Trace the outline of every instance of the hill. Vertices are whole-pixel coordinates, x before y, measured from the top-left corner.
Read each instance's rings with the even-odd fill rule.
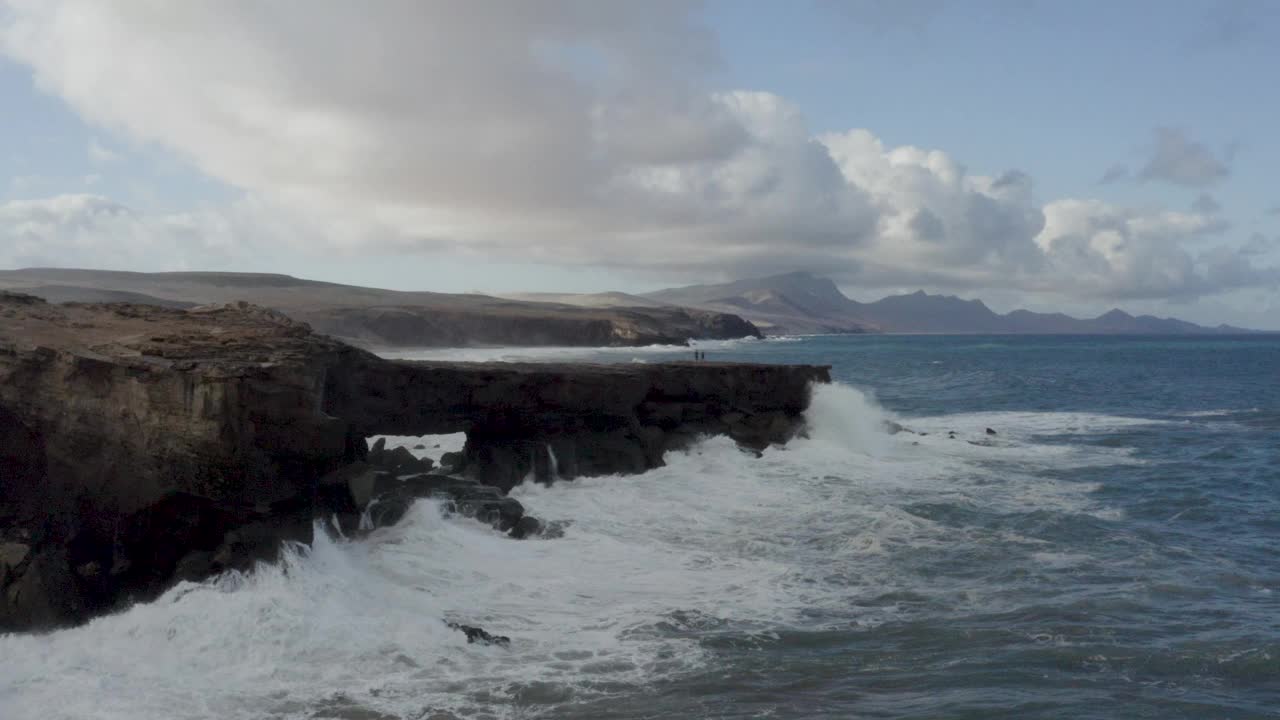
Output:
[[[691,339],[759,336],[759,330],[738,316],[712,310],[682,308],[651,303],[652,307],[580,307],[566,304],[512,300],[484,295],[397,291],[307,280],[280,274],[192,272],[150,273],[37,268],[0,272],[0,287],[40,296],[52,301],[124,302],[177,306],[245,301],[270,307],[311,325],[318,331],[371,347],[437,347],[503,345],[552,345],[585,346],[681,344]]]

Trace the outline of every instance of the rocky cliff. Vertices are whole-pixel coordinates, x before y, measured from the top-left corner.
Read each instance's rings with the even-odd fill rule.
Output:
[[[473,512],[491,513],[495,523],[516,533],[519,517],[499,495],[526,477],[552,481],[550,456],[555,453],[559,477],[643,471],[661,464],[663,451],[686,445],[702,433],[726,433],[750,449],[785,440],[799,428],[810,382],[827,381],[826,368],[698,363],[621,366],[569,366],[394,362],[343,344],[273,311],[242,304],[181,310],[142,305],[50,305],[30,296],[0,295],[0,629],[31,629],[73,623],[136,599],[151,597],[178,578],[194,579],[269,556],[283,538],[307,542],[318,514],[360,512],[374,492],[392,492],[403,498],[441,488]],[[470,480],[424,474],[411,490],[392,472],[369,470],[365,436],[466,431],[466,450],[450,470]]]

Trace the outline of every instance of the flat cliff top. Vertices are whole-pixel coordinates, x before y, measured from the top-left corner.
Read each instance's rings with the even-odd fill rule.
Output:
[[[465,371],[470,375],[535,376],[568,375],[583,377],[641,377],[661,373],[713,375],[715,370],[763,368],[772,367],[730,362],[682,361],[654,364],[511,363],[481,363],[438,361],[386,361],[328,336],[313,332],[309,325],[272,310],[243,302],[181,309],[130,303],[81,303],[51,304],[33,296],[0,291],[0,343],[19,349],[45,348],[108,360],[190,368],[197,366],[233,366],[312,361],[338,353],[352,353],[374,363],[412,367],[424,371]]]
[[[309,326],[270,310],[245,304],[199,307],[187,310],[126,303],[53,305],[31,296],[0,292],[0,342],[18,349],[44,348],[104,359],[123,361],[146,359],[229,365],[298,361],[346,348],[340,342],[312,332]]]
[[[182,308],[198,305],[245,302],[278,310],[325,333],[365,347],[446,347],[466,345],[637,345],[679,343],[691,338],[733,338],[759,335],[759,329],[735,315],[664,305],[637,297],[638,307],[605,306],[585,307],[562,303],[522,301],[474,293],[462,294],[396,291],[305,280],[282,275],[231,273],[142,273],[38,268],[0,272],[0,290],[24,293],[54,301],[124,302]]]

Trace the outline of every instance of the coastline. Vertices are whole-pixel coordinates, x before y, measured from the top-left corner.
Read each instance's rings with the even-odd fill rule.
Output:
[[[365,511],[378,500],[380,522],[393,524],[417,497],[443,494],[465,513],[490,521],[501,531],[525,537],[539,529],[505,493],[522,481],[640,473],[662,465],[664,455],[707,436],[726,435],[754,453],[799,432],[811,384],[830,381],[827,367],[688,362],[621,365],[472,363],[388,360],[321,335],[279,313],[242,303],[185,310],[126,304],[53,306],[28,296],[0,294],[0,411],[5,421],[4,462],[11,474],[1,513],[6,543],[0,628],[41,629],[77,623],[137,600],[155,597],[179,579],[195,580],[278,556],[281,542],[310,542],[313,521],[335,514],[344,532],[363,529]],[[365,443],[373,435],[419,435],[462,432],[468,436],[449,477]]]

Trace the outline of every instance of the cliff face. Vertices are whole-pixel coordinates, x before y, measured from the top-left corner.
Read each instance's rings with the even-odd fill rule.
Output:
[[[324,403],[327,411],[350,421],[358,434],[417,435],[466,431],[465,472],[486,483],[508,490],[532,473],[537,480],[550,480],[550,453],[554,452],[560,478],[627,472],[641,472],[661,465],[664,451],[686,447],[700,435],[723,434],[754,450],[788,439],[795,431],[808,401],[810,383],[830,381],[825,367],[686,362],[661,364],[581,365],[482,363],[388,362],[375,358],[375,363],[356,362],[329,376]]]
[[[345,423],[319,412],[317,400],[325,378],[324,365],[348,350],[337,343],[310,335],[305,327],[266,313],[227,309],[189,314],[135,306],[61,308],[9,299],[0,304],[0,410],[6,437],[4,466],[18,471],[6,474],[0,505],[0,523],[8,540],[34,548],[23,576],[8,583],[0,625],[38,626],[87,615],[112,605],[122,588],[145,595],[165,583],[179,558],[193,548],[212,549],[231,528],[305,499],[316,478],[354,458],[358,448]]]
[[[661,464],[663,451],[688,444],[700,433],[728,433],[750,448],[786,440],[798,428],[810,382],[826,380],[826,368],[689,363],[627,366],[567,366],[391,362],[310,331],[307,326],[270,311],[246,305],[181,310],[135,305],[48,305],[34,298],[0,294],[0,605],[0,628],[30,629],[75,622],[128,601],[153,596],[178,577],[192,578],[267,556],[279,539],[310,540],[312,518],[324,510],[324,476],[366,458],[365,435],[468,432],[467,448],[456,471],[505,490],[529,476],[551,481],[549,447],[558,456],[560,477],[641,471]]]

